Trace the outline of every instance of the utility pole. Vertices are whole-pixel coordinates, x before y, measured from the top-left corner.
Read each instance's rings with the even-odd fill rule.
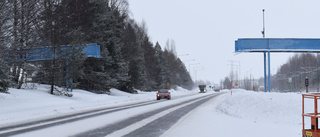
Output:
[[[237,67],[237,72],[235,84],[238,84],[238,86],[240,89],[241,77],[240,62],[241,61],[229,60],[227,61],[231,62],[231,64],[227,64],[231,66],[231,71],[233,75],[233,69],[234,71],[233,67],[235,66]],[[233,63],[236,62],[240,63],[239,64],[239,66],[236,66],[237,65]],[[234,80],[231,78],[230,76],[231,80]]]
[[[265,37],[265,24],[264,13],[265,9],[262,9],[263,13],[263,30],[262,33],[264,39]]]
[[[264,54],[264,89],[266,93],[267,89],[266,91],[267,87],[267,77],[266,73],[267,75],[266,70],[267,72],[266,66],[267,60],[266,55],[268,52],[268,88],[270,93],[271,89],[271,81],[270,76],[271,78],[270,71],[270,50],[268,51],[263,52]],[[263,28],[262,33],[264,39],[265,37],[265,22],[264,13],[265,9],[262,9],[263,13]]]

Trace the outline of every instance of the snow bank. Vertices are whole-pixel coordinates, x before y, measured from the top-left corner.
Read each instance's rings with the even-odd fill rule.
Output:
[[[227,137],[242,136],[252,137],[258,135],[261,137],[278,136],[285,136],[296,137],[301,136],[302,119],[301,115],[302,111],[302,98],[301,93],[270,93],[247,91],[239,89],[233,89],[232,93],[228,90],[219,91],[225,93],[213,99],[189,113],[163,135],[167,137],[182,136],[190,137],[193,136],[223,136]],[[39,85],[37,90],[9,89],[10,94],[0,93],[0,127],[25,122],[47,118],[60,116],[89,110],[138,102],[150,100],[155,100],[156,92],[148,92],[138,91],[138,94],[131,94],[115,89],[111,89],[111,94],[96,94],[82,90],[74,90],[73,97],[59,96],[48,94],[49,89],[49,85]],[[197,89],[190,91],[179,87],[175,90],[170,90],[173,101],[178,101],[180,97],[187,95],[191,95],[195,94],[202,95],[213,93],[215,91],[209,91],[209,93],[199,94]],[[306,110],[310,112],[314,109],[312,100],[306,100]],[[307,128],[310,124],[306,121]],[[234,132],[230,132],[231,128]]]
[[[301,137],[302,123],[302,103],[302,97],[300,93],[270,93],[247,91],[239,89],[233,89],[231,94],[230,90],[226,90],[220,91],[225,93],[213,99],[194,110],[181,119],[171,128],[164,134],[160,137],[174,137],[178,136],[191,137],[197,136],[198,137],[209,137],[213,136],[232,137],[270,137],[274,136],[297,137]],[[306,102],[306,106],[313,106],[312,101]],[[310,124],[306,124],[308,128]]]
[[[50,86],[48,85],[37,85],[37,90],[14,89],[10,88],[9,90],[10,94],[0,93],[0,127],[16,124],[37,120],[48,118],[56,117],[90,110],[114,106],[151,100],[156,100],[156,92],[148,92],[138,91],[138,94],[132,94],[128,93],[115,89],[111,89],[111,95],[103,94],[97,94],[93,93],[83,90],[72,90],[73,97],[61,96],[53,95],[49,94]],[[182,88],[178,88],[178,90],[171,90],[173,99],[182,95],[190,94],[194,94],[195,92],[186,90]]]
[[[238,118],[250,120],[255,122],[274,123],[279,123],[291,125],[297,125],[302,124],[301,116],[302,112],[302,98],[300,93],[273,93],[257,92],[241,90],[233,89],[232,93],[223,95],[219,104],[217,104],[216,109],[222,113],[226,114],[233,117],[238,117]]]

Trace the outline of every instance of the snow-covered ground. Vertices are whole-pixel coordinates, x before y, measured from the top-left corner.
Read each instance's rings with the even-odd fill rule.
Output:
[[[155,100],[156,96],[156,92],[144,92],[138,91],[138,94],[131,94],[114,89],[111,89],[111,95],[103,94],[95,94],[87,91],[81,90],[73,90],[73,97],[62,96],[58,96],[49,94],[50,86],[46,85],[38,85],[36,90],[13,89],[9,89],[10,94],[0,93],[0,127],[27,122],[33,121],[35,120],[51,118],[80,112],[85,111],[108,107],[140,102],[151,100]],[[180,88],[176,91],[172,90],[171,91],[173,98],[197,93],[197,91],[190,91]]]
[[[232,89],[232,96],[229,90],[227,94],[224,94],[199,107],[195,110],[183,118],[163,135],[163,137],[185,136],[192,137],[196,136],[199,137],[242,137],[273,137],[277,136],[282,137],[301,137],[302,125],[302,95],[298,93],[269,93],[248,91],[236,89]],[[313,105],[311,101],[306,101],[308,105]]]
[[[164,137],[195,137],[210,137],[214,136],[233,137],[240,137],[244,136],[249,137],[269,137],[274,136],[297,137],[301,137],[302,121],[301,113],[302,111],[302,100],[301,93],[269,93],[248,91],[237,89],[233,89],[232,93],[228,90],[221,91],[226,93],[219,96],[202,105],[191,112],[178,121],[174,126],[162,135]],[[39,85],[37,90],[25,90],[9,89],[10,94],[0,93],[0,127],[42,119],[60,116],[88,110],[127,104],[151,100],[155,100],[155,92],[145,92],[139,91],[138,94],[129,94],[112,88],[111,95],[94,94],[83,90],[74,90],[73,97],[57,96],[48,94],[49,86],[45,85]],[[179,97],[197,94],[197,90],[190,91],[180,88],[176,90],[171,90],[172,96],[172,101],[177,101]],[[306,106],[313,105],[311,101],[307,102]],[[215,91],[210,91],[205,94],[211,94]],[[312,110],[311,106],[306,110]]]

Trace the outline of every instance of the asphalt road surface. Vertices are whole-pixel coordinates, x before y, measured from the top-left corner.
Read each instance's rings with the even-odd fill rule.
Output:
[[[103,136],[118,137],[122,136],[127,137],[155,137],[159,136],[172,127],[178,120],[197,107],[222,93],[216,93],[210,94],[204,93],[203,96],[197,96],[191,99],[187,99],[180,101],[171,100],[149,101],[114,107],[110,107],[101,109],[78,113],[61,117],[40,120],[28,123],[23,123],[23,124],[0,128],[0,136],[11,136],[15,135],[20,136],[34,136],[43,135],[43,133],[48,133],[47,136],[50,136],[51,131],[64,132],[69,130],[58,130],[61,129],[80,129],[73,132],[67,134],[63,134],[60,136],[88,137],[99,137]],[[122,116],[120,120],[116,120],[113,122],[109,120],[104,120],[110,118],[110,115],[118,115],[119,112],[126,113],[136,112],[134,115],[129,115],[127,118]],[[89,119],[97,119],[98,123],[102,123],[101,125],[92,129],[87,129],[88,125],[93,124]],[[145,111],[140,112],[142,107]],[[102,119],[98,117],[104,117]],[[76,125],[79,127],[73,127]],[[79,123],[81,124],[74,124]]]
[[[143,114],[133,117],[128,118],[122,121],[93,130],[76,135],[74,137],[89,137],[87,136],[94,137],[109,136],[140,137],[156,137],[161,135],[177,122],[181,118],[189,112],[204,103],[221,94],[214,94],[210,95],[192,100],[193,101],[180,102],[182,103],[172,105],[168,107],[159,108],[159,109]],[[139,124],[135,125],[133,124],[144,120],[151,117],[162,112],[166,112],[166,114],[156,118],[143,126],[139,128]],[[127,127],[131,125],[137,127]],[[173,108],[172,110],[168,110],[168,108]]]

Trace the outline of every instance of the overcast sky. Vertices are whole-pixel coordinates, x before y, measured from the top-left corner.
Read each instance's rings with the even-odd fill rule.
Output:
[[[261,33],[263,26],[263,14],[262,9],[265,9],[265,18],[266,38],[319,38],[320,34],[320,0],[129,0],[131,13],[131,17],[138,22],[145,21],[148,28],[148,33],[153,43],[158,41],[164,49],[167,39],[173,39],[176,44],[177,55],[186,55],[178,57],[184,61],[188,71],[190,66],[191,75],[194,80],[208,80],[212,82],[218,83],[231,73],[231,60],[234,60],[234,70],[239,70],[240,63],[240,78],[249,77],[251,73],[253,78],[263,77],[263,53],[247,53],[235,54],[235,48],[234,41],[239,38],[263,38]],[[294,53],[271,53],[271,73],[274,74],[282,64],[284,64]],[[202,66],[206,69],[198,70],[196,76],[193,71]],[[199,65],[189,65],[199,63]],[[196,61],[187,61],[193,59]]]

